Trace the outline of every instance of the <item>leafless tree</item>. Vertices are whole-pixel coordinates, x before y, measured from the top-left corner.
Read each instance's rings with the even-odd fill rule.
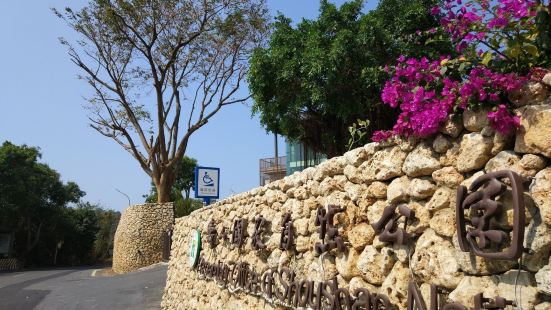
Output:
[[[142,169],[152,178],[158,192],[158,202],[168,202],[170,190],[174,181],[174,169],[185,153],[191,135],[204,125],[225,106],[246,101],[250,96],[239,91],[247,71],[249,58],[253,49],[262,44],[268,32],[267,20],[268,16],[265,0],[91,0],[86,7],[77,11],[67,8],[61,12],[53,8],[54,13],[68,23],[81,37],[77,42],[71,43],[61,37],[60,42],[67,46],[70,58],[83,72],[81,76],[91,87],[93,91],[86,105],[89,112],[90,126],[103,135],[116,141],[138,161]]]

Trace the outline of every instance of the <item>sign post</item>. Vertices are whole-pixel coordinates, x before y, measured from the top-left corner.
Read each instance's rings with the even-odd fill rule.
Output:
[[[195,198],[200,198],[204,199],[206,205],[210,204],[211,199],[219,199],[219,192],[220,170],[219,168],[205,167],[195,167],[195,184],[194,186]]]

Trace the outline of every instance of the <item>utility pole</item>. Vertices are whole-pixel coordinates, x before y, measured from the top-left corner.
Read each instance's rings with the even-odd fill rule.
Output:
[[[275,158],[276,174],[279,174],[278,154],[278,145],[277,132],[274,132],[274,140],[275,154]]]

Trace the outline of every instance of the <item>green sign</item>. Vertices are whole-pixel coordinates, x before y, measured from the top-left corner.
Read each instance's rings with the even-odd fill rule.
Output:
[[[190,242],[189,255],[189,263],[192,268],[195,267],[199,259],[199,257],[201,246],[201,238],[199,230],[193,230],[192,233]]]

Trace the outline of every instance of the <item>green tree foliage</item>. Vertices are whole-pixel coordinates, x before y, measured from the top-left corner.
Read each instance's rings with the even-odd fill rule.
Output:
[[[99,220],[96,213],[96,207],[88,203],[78,203],[75,207],[65,208],[62,213],[58,215],[59,223],[52,235],[49,241],[55,244],[60,244],[56,263],[61,264],[83,264],[93,262],[93,246],[99,227]]]
[[[174,203],[174,207],[175,215],[176,218],[189,215],[190,213],[203,207],[203,201],[201,200],[189,198],[187,199],[176,200]]]
[[[14,233],[15,237],[15,256],[29,265],[76,264],[90,263],[94,261],[93,247],[101,227],[100,216],[103,212],[109,212],[88,203],[81,203],[79,199],[86,194],[73,182],[63,183],[58,173],[47,165],[38,161],[41,156],[38,148],[23,145],[19,146],[5,141],[0,148],[0,226],[3,231]],[[73,207],[69,207],[73,203],[77,204]]]
[[[387,77],[384,66],[392,62],[401,55],[412,56],[429,56],[451,51],[449,43],[441,42],[425,45],[424,33],[437,25],[437,20],[428,12],[439,1],[433,0],[382,0],[376,9],[366,14],[362,14],[363,1],[358,0],[345,3],[339,8],[325,0],[321,4],[319,19],[315,20],[303,20],[294,28],[290,19],[280,15],[276,17],[271,38],[267,47],[257,49],[253,54],[248,80],[254,101],[253,112],[259,115],[263,126],[269,131],[276,132],[292,140],[301,142],[330,157],[338,155],[346,151],[349,138],[349,128],[357,119],[368,120],[371,125],[368,131],[391,127],[394,122],[395,112],[380,103],[380,91]],[[368,132],[365,137],[372,135]]]
[[[197,160],[186,156],[184,156],[181,161],[177,168],[175,173],[176,175],[175,182],[173,186],[175,188],[180,192],[184,192],[186,199],[190,198],[190,190],[194,187],[194,183],[195,179],[194,170],[197,165]]]
[[[61,181],[58,173],[50,168],[45,164],[37,162],[41,155],[37,148],[25,146],[17,146],[5,141],[0,149],[0,211],[0,216],[6,224],[5,228],[16,232],[16,251],[24,258],[28,258],[30,254],[38,245],[45,230],[52,230],[52,226],[58,225],[59,220],[54,216],[63,212],[68,203],[78,201],[85,193],[74,183],[70,182],[65,184]]]
[[[96,213],[99,221],[99,229],[96,235],[94,243],[94,250],[93,250],[95,259],[100,262],[104,261],[111,256],[111,250],[113,249],[114,235],[120,219],[120,213],[115,211],[110,210],[96,209]]]
[[[73,207],[65,208],[64,213],[60,215],[64,226],[62,226],[57,230],[56,240],[64,242],[59,250],[57,263],[64,265],[88,264],[104,262],[109,258],[113,247],[114,236],[120,217],[120,213],[112,210],[106,210],[96,205],[85,202],[81,202]]]
[[[193,189],[195,179],[194,170],[197,165],[197,160],[186,156],[184,156],[175,170],[175,180],[170,192],[169,198],[174,204],[175,217],[180,217],[185,216],[197,209],[201,208],[203,205],[202,201],[190,198],[190,192],[192,187]],[[151,186],[150,194],[144,196],[146,202],[151,203],[158,201],[156,188],[153,183]],[[185,192],[185,197],[181,194]]]

